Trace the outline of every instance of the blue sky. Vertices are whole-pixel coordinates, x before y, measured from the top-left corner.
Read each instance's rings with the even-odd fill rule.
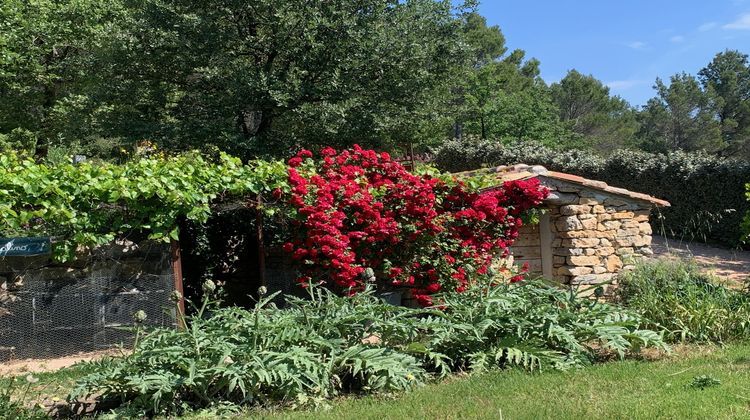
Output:
[[[671,74],[683,71],[695,74],[710,61],[715,54],[728,48],[750,54],[750,0],[620,0],[562,0],[524,1],[484,0],[479,7],[480,13],[486,17],[489,25],[499,25],[506,38],[506,44],[510,50],[517,48],[525,50],[528,57],[537,57],[541,62],[542,77],[549,83],[557,81],[573,68],[585,74],[591,74],[610,86],[612,93],[621,96],[634,105],[643,105],[654,93],[652,86],[657,76],[667,80]]]

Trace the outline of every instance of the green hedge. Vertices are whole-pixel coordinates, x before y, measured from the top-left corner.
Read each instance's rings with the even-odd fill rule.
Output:
[[[618,150],[606,158],[585,150],[558,150],[531,143],[504,145],[497,141],[463,141],[451,140],[436,151],[435,163],[440,169],[452,172],[475,169],[480,167],[520,163],[543,165],[549,169],[580,175],[589,178],[604,181],[611,185],[649,194],[670,201],[672,207],[659,210],[664,218],[654,222],[654,230],[674,237],[718,243],[730,246],[739,246],[742,236],[741,227],[743,216],[750,208],[745,195],[745,184],[750,182],[750,163],[717,157],[702,153],[672,152],[668,154],[653,154],[640,151]]]

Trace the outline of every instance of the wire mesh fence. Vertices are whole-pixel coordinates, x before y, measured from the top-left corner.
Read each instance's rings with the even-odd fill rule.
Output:
[[[88,258],[63,265],[54,263],[46,256],[0,258],[0,361],[30,358],[50,358],[106,349],[121,345],[128,346],[132,341],[133,314],[142,309],[147,315],[145,324],[162,326],[175,325],[175,304],[169,301],[175,286],[170,248],[165,244],[150,242],[139,243],[119,242],[100,249]]]

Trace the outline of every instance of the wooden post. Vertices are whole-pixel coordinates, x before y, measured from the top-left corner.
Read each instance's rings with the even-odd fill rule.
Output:
[[[265,254],[265,250],[263,230],[263,200],[259,193],[257,197],[256,214],[256,235],[258,256],[259,274],[260,282],[261,286],[267,287],[266,277]]]
[[[547,279],[554,279],[553,266],[553,254],[554,256],[552,245],[552,229],[549,211],[541,215],[539,224],[540,238],[542,269],[543,276]]]
[[[412,142],[410,142],[409,145],[409,155],[410,163],[411,167],[410,170],[413,171],[416,169],[414,151],[414,147]]]
[[[171,240],[171,257],[172,269],[174,280],[174,290],[179,293],[180,299],[176,302],[178,311],[176,319],[178,328],[182,329],[186,327],[184,320],[185,310],[185,301],[183,283],[183,278],[181,262],[181,253],[179,241],[175,240]]]

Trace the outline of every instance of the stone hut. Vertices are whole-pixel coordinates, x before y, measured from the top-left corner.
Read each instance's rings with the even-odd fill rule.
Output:
[[[644,194],[610,186],[604,182],[586,179],[579,176],[547,170],[543,166],[516,165],[479,170],[497,174],[499,182],[523,179],[536,178],[551,191],[543,206],[545,211],[537,225],[524,226],[512,248],[514,259],[517,263],[528,262],[530,272],[571,285],[599,284],[612,280],[615,274],[630,267],[637,258],[651,254],[652,229],[649,220],[653,208],[670,206],[669,202]],[[478,174],[478,170],[465,175]]]

